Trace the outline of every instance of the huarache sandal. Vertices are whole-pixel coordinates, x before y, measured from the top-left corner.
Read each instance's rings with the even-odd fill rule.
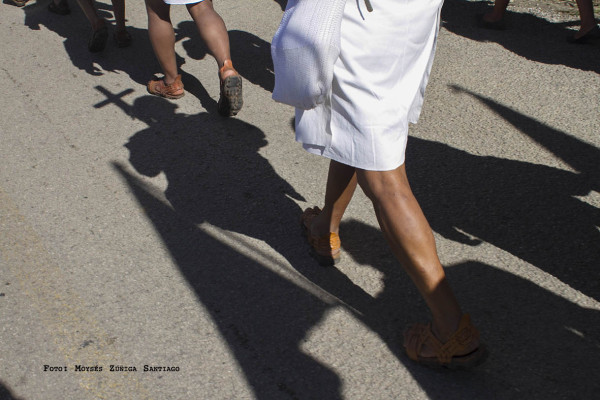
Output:
[[[147,91],[151,94],[163,97],[170,99],[178,99],[184,96],[185,93],[183,84],[181,80],[181,75],[179,74],[176,78],[174,82],[170,84],[166,84],[163,79],[154,79],[148,82],[147,87]]]
[[[469,315],[465,313],[462,317],[457,330],[446,343],[441,343],[433,334],[431,328],[431,323],[426,325],[420,324],[415,324],[408,329],[404,335],[404,344],[405,350],[409,358],[418,363],[430,367],[444,367],[452,369],[468,369],[476,366],[482,363],[488,355],[484,345],[480,343],[474,350],[468,351],[479,338],[479,333],[475,327],[471,324]],[[421,351],[425,345],[435,351],[435,357],[425,357],[421,355]]]
[[[108,36],[108,32],[107,28],[104,24],[103,26],[93,31],[88,43],[88,50],[93,53],[102,51],[105,47],[107,42]]]
[[[132,42],[132,38],[129,32],[125,29],[121,30],[118,30],[113,33],[113,38],[117,46],[117,47],[121,48],[128,47],[130,46]]]
[[[226,60],[219,71],[220,85],[220,97],[218,103],[218,113],[225,117],[234,116],[241,110],[243,104],[242,91],[242,78],[233,67],[231,60]],[[225,77],[223,76],[229,71],[233,71],[233,73]]]
[[[332,266],[340,260],[341,256],[341,242],[339,237],[335,232],[330,232],[320,237],[313,236],[310,229],[313,219],[320,214],[321,210],[319,207],[305,209],[301,217],[301,226],[303,234],[305,235],[310,246],[311,254],[318,262],[322,266]]]
[[[51,0],[47,7],[49,11],[55,14],[62,15],[66,15],[70,14],[71,11],[68,4],[66,0],[60,0],[57,5],[54,1],[55,0]]]

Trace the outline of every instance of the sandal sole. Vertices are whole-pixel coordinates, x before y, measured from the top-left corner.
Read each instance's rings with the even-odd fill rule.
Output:
[[[88,50],[93,53],[100,52],[105,49],[108,38],[108,31],[106,27],[103,27],[93,32],[88,45]]]
[[[218,103],[218,110],[221,115],[226,116],[235,116],[241,109],[243,105],[242,86],[242,78],[238,75],[226,77],[223,83],[222,93]]]
[[[486,348],[482,343],[478,348],[469,354],[462,356],[454,356],[449,364],[442,364],[435,358],[420,358],[416,362],[419,364],[429,368],[436,369],[465,370],[469,370],[482,364],[487,358],[489,354]]]

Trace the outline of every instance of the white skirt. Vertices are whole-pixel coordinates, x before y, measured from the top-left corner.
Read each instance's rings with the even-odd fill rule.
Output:
[[[433,61],[443,0],[372,0],[374,11],[368,13],[362,0],[347,0],[341,28],[341,54],[334,67],[334,77],[331,94],[325,103],[311,110],[296,109],[296,139],[308,151],[360,169],[381,171],[395,169],[403,164],[408,133],[408,124],[417,122],[422,107],[424,93]]]

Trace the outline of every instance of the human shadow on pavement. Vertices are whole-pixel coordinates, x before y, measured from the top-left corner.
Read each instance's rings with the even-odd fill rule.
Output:
[[[407,148],[407,170],[416,196],[434,230],[448,239],[475,246],[483,240],[541,269],[596,300],[600,300],[600,282],[597,278],[600,264],[600,210],[576,197],[587,195],[593,188],[589,176],[541,165],[492,157],[476,156],[443,144],[411,137]],[[546,134],[551,135],[552,131],[547,129]]]
[[[0,400],[21,400],[21,398],[19,397],[14,396],[8,388],[0,381]]]
[[[600,266],[600,209],[581,198],[593,192],[600,192],[600,150],[567,134],[491,100],[463,90],[467,94],[475,97],[526,135],[570,165],[576,172],[525,162],[492,157],[477,156],[446,145],[414,137],[409,138],[407,153],[407,168],[414,192],[435,231],[447,238],[460,242],[475,245],[481,240],[488,242],[543,270],[594,299],[600,300],[600,282],[597,278]]]
[[[125,73],[135,82],[145,87],[147,83],[154,75],[161,76],[161,70],[155,56],[149,40],[147,30],[128,26],[127,28],[133,39],[132,45],[127,48],[119,48],[112,42],[112,33],[115,27],[109,27],[109,38],[106,49],[100,53],[90,53],[87,48],[87,42],[91,29],[87,20],[75,2],[73,0],[71,15],[61,16],[50,13],[43,3],[25,6],[25,25],[34,30],[39,30],[42,25],[64,38],[64,47],[74,66],[91,75],[99,76],[108,73]],[[212,98],[218,96],[218,92],[210,95],[198,79],[181,68],[185,63],[184,58],[176,54],[177,62],[182,78],[187,93],[199,99],[202,107],[212,114],[217,114],[217,102]],[[97,1],[98,14],[113,22],[112,13],[112,6]],[[215,80],[218,79],[215,72]]]
[[[159,199],[159,194],[154,193],[137,178],[117,165],[117,171],[125,178],[135,197],[154,226],[179,269],[214,322],[242,370],[256,399],[340,399],[340,379],[330,368],[301,351],[300,346],[309,329],[317,323],[329,305],[232,247],[199,229],[193,220]],[[226,201],[221,203],[221,214],[232,213]],[[225,191],[230,184],[222,182]],[[236,213],[243,218],[243,209]],[[198,208],[205,204],[198,201]]]
[[[259,86],[272,93],[274,86],[274,73],[271,55],[271,47],[270,43],[248,32],[236,30],[229,30],[230,50],[235,69],[246,79],[254,84]],[[182,44],[188,56],[193,59],[198,60],[202,59],[209,54],[208,49],[201,41],[196,40],[197,32],[194,22],[190,21],[185,21],[178,24],[177,41],[183,41]]]
[[[114,30],[114,21],[111,5],[102,2],[96,1],[98,15],[104,17],[108,23],[109,36],[106,47],[101,53],[89,53],[88,48],[88,42],[91,32],[90,24],[76,2],[70,1],[71,14],[64,16],[53,14],[47,10],[47,2],[36,2],[23,8],[25,15],[25,25],[32,30],[39,30],[43,26],[61,37],[67,54],[74,66],[91,75],[99,76],[108,73],[124,72],[134,81],[140,84],[145,84],[151,77],[152,71],[160,71],[147,35],[147,30],[126,26],[132,37],[132,46],[125,48],[118,48],[111,37]],[[154,70],[148,70],[154,66]]]
[[[528,280],[487,264],[469,261],[445,268],[448,278],[465,312],[470,313],[490,354],[486,362],[470,371],[431,370],[413,363],[404,353],[400,334],[409,323],[427,321],[427,310],[412,282],[393,256],[379,229],[355,220],[348,220],[341,223],[340,230],[344,253],[342,257],[351,257],[359,266],[374,268],[382,273],[382,290],[367,303],[363,301],[362,289],[350,286],[329,285],[330,293],[360,312],[355,315],[381,337],[388,347],[405,365],[430,399],[476,399],[593,398],[600,388],[600,382],[596,377],[600,362],[600,311],[580,306]]]
[[[582,45],[574,45],[566,42],[566,38],[574,33],[569,27],[578,27],[578,21],[563,23],[549,21],[531,14],[513,12],[509,7],[506,13],[507,29],[499,31],[483,29],[478,26],[478,19],[481,14],[490,11],[490,2],[484,1],[446,0],[442,9],[442,26],[447,30],[455,34],[474,40],[484,42],[495,42],[512,52],[529,60],[554,65],[558,64],[587,71],[593,71],[600,74],[600,53],[594,46]]]
[[[340,399],[340,379],[332,370],[301,351],[300,346],[309,329],[315,326],[331,305],[235,248],[234,243],[283,268],[287,268],[262,249],[263,243],[292,263],[310,262],[305,249],[299,245],[299,208],[291,198],[302,199],[292,187],[280,177],[257,151],[267,144],[264,133],[257,128],[240,120],[218,118],[206,113],[191,115],[176,114],[176,105],[161,98],[145,96],[135,100],[134,105],[118,104],[129,115],[147,123],[150,127],[135,134],[126,145],[130,153],[129,161],[135,170],[143,176],[152,177],[164,172],[168,183],[165,193],[157,193],[120,165],[115,165],[118,172],[127,182],[139,203],[161,237],[181,272],[211,315],[235,356],[257,398],[262,399],[287,398],[317,398]],[[203,224],[215,227],[225,234],[233,233],[228,242],[219,239],[200,228]],[[287,267],[290,272],[302,279],[301,275]]]

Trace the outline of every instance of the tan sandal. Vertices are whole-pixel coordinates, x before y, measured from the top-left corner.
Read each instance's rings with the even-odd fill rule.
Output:
[[[333,265],[339,261],[341,257],[341,242],[339,237],[335,232],[330,232],[320,237],[313,236],[310,229],[313,219],[320,214],[321,210],[319,207],[305,209],[301,217],[301,225],[303,234],[305,235],[311,247],[311,255],[318,261],[321,266],[329,266]]]
[[[147,87],[147,91],[151,94],[163,97],[170,99],[178,99],[184,96],[185,93],[183,84],[181,80],[181,75],[177,75],[175,81],[171,84],[167,85],[163,79],[154,79],[148,82]]]
[[[479,333],[475,327],[471,324],[469,315],[465,313],[462,317],[457,330],[446,343],[441,343],[433,334],[431,328],[431,323],[426,325],[420,324],[415,324],[408,329],[404,336],[404,344],[405,350],[409,358],[418,363],[430,367],[444,367],[452,369],[468,369],[476,366],[482,363],[487,357],[487,351],[484,345],[480,343],[476,349],[467,353],[468,348],[479,338]],[[435,351],[435,357],[424,357],[420,355],[422,349],[425,344]]]

